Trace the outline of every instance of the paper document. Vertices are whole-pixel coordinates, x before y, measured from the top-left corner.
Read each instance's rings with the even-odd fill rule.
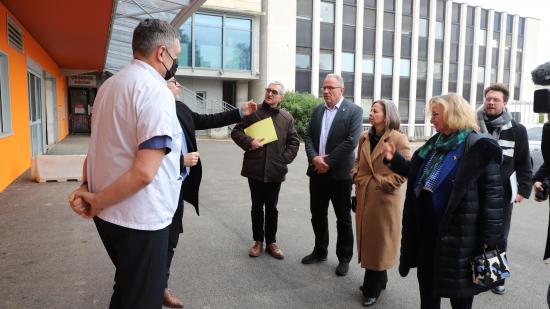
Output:
[[[260,144],[264,145],[277,140],[277,136],[272,118],[269,117],[255,123],[244,129],[245,134],[249,135],[255,139],[264,139]]]
[[[515,171],[511,174],[510,178],[511,192],[511,198],[510,203],[514,203],[518,193],[518,185],[517,180],[516,173]]]

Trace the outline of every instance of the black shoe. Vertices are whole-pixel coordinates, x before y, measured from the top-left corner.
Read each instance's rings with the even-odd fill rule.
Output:
[[[327,260],[326,255],[325,257],[321,257],[317,256],[313,251],[312,253],[306,256],[301,260],[302,264],[310,264],[322,262]]]
[[[335,271],[336,275],[341,276],[346,276],[349,270],[349,262],[347,261],[340,261]]]
[[[501,295],[505,294],[505,292],[506,290],[504,285],[498,285],[500,286],[496,286],[490,290],[492,291],[492,292],[496,294]]]
[[[363,296],[363,300],[362,305],[366,307],[374,305],[377,301],[377,298],[371,297],[369,297]]]

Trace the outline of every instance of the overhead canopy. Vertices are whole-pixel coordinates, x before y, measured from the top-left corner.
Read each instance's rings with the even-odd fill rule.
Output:
[[[21,24],[38,42],[62,69],[87,70],[103,70],[109,35],[109,31],[113,9],[113,0],[101,0],[85,1],[63,0],[50,1],[38,0],[2,0],[2,2],[13,15]]]
[[[132,58],[131,45],[132,32],[140,20],[147,18],[158,18],[170,22],[173,26],[178,27],[207,0],[98,0],[86,1],[64,0],[49,1],[37,0],[2,0],[2,2],[13,15],[22,25],[38,42],[61,68],[67,70],[92,71],[99,71],[108,70],[114,73],[130,62]]]
[[[105,65],[105,70],[112,72],[117,71],[129,63],[132,59],[131,41],[133,30],[142,19],[149,18],[158,18],[170,22],[174,27],[178,27],[207,0],[119,0],[114,17],[111,36],[109,43]]]

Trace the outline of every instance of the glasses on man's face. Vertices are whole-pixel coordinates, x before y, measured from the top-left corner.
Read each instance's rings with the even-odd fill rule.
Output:
[[[176,80],[168,80],[167,83],[172,83],[177,87],[181,87],[182,85]]]
[[[269,88],[265,88],[266,93],[272,93],[274,95],[278,95],[279,93],[277,90]]]
[[[322,90],[320,91],[325,91],[325,90],[329,92],[331,92],[335,90],[336,89],[341,88],[343,87],[341,87],[326,86],[319,88]]]

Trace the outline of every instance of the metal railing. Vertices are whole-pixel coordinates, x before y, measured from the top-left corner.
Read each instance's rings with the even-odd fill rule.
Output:
[[[222,100],[211,100],[205,99],[186,87],[182,86],[181,88],[180,95],[183,103],[187,105],[191,110],[199,114],[210,114],[228,111],[235,109],[236,107]],[[197,130],[195,135],[210,135],[211,129],[205,130]],[[233,127],[232,125],[225,127],[229,134]]]

